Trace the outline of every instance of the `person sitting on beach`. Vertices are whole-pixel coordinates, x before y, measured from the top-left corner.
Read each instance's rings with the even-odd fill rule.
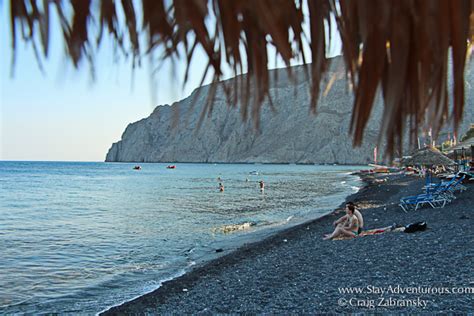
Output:
[[[354,205],[346,205],[346,211],[347,215],[345,225],[338,225],[332,234],[327,235],[322,239],[327,240],[332,239],[336,237],[342,236],[351,237],[357,237],[359,233],[358,234],[359,228],[359,223],[358,219],[354,214],[355,209]]]
[[[361,233],[364,226],[364,220],[362,215],[360,211],[356,208],[354,203],[350,201],[346,203],[346,208],[349,204],[350,205],[354,206],[354,214],[357,218],[359,222],[359,227],[358,234],[360,234]],[[335,227],[339,226],[343,226],[347,219],[347,214],[337,220],[333,222],[333,224]]]

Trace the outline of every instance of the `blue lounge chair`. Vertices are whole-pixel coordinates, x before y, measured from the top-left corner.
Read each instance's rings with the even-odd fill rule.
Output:
[[[427,204],[434,208],[443,207],[449,202],[455,199],[454,193],[461,184],[465,177],[465,176],[458,179],[454,178],[447,182],[442,182],[438,184],[426,186],[426,193],[420,194],[418,195],[401,198],[399,206],[406,212],[410,209],[417,210],[419,207]]]
[[[401,199],[399,206],[406,212],[411,209],[417,210],[418,208],[427,204],[434,208],[443,207],[451,200],[440,194],[434,194],[430,193],[428,194],[421,194],[419,195],[406,197]]]
[[[456,180],[456,176],[454,176],[451,180],[447,181],[442,181],[438,183],[430,183],[426,184],[423,188],[426,194],[427,193],[433,193],[443,188],[449,187],[450,186],[454,184]]]
[[[443,182],[442,184],[438,190],[441,194],[445,195],[448,198],[452,200],[456,198],[454,194],[457,191],[463,191],[467,189],[462,183],[466,176],[464,175],[457,179],[453,178],[454,181],[449,181],[451,182],[444,184]]]

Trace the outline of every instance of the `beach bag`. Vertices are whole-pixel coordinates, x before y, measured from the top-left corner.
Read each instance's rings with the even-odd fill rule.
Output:
[[[427,226],[427,223],[425,222],[414,222],[416,223],[412,223],[405,226],[405,228],[404,232],[407,233],[411,233],[419,231],[423,231],[426,230]]]

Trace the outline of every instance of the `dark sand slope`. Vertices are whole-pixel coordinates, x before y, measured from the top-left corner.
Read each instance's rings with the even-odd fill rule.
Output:
[[[429,227],[427,231],[410,234],[404,233],[390,233],[341,241],[322,241],[322,235],[331,231],[331,224],[339,215],[333,214],[288,230],[261,242],[246,246],[235,252],[213,261],[175,280],[166,283],[156,291],[110,310],[105,314],[204,314],[227,313],[311,314],[329,312],[412,312],[416,313],[447,312],[473,313],[474,309],[474,232],[474,186],[472,185],[453,202],[442,209],[425,208],[406,214],[397,205],[399,197],[420,192],[423,181],[412,177],[402,176],[389,176],[387,181],[379,184],[370,176],[365,178],[368,186],[349,198],[361,205],[367,228],[385,227],[394,223],[405,224],[426,219]],[[472,293],[460,294],[424,294],[427,287],[446,288],[461,287],[470,288]],[[363,294],[344,294],[339,292],[339,287],[360,287],[365,289]],[[423,287],[422,294],[411,293],[395,294],[398,285],[401,289]],[[389,290],[390,285],[393,291],[382,296],[371,293],[379,287]],[[410,305],[412,306],[377,306],[386,304]],[[426,303],[426,307],[415,306]]]

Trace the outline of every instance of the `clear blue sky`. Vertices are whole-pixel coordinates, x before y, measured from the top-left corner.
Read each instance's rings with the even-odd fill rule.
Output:
[[[118,141],[127,124],[148,116],[156,105],[170,104],[190,94],[199,82],[198,73],[202,73],[198,68],[183,91],[179,80],[172,80],[172,67],[164,67],[152,83],[147,64],[147,60],[143,60],[143,67],[135,69],[133,73],[130,61],[115,61],[111,42],[104,41],[95,61],[97,77],[95,81],[91,81],[91,74],[87,63],[83,63],[79,70],[75,70],[69,61],[65,58],[63,45],[55,19],[51,21],[50,57],[44,61],[44,74],[40,71],[31,46],[21,41],[17,41],[16,63],[11,77],[11,38],[7,2],[1,6],[0,51],[0,108],[0,160],[57,160],[80,161],[103,161],[112,143]]]
[[[87,62],[77,71],[65,57],[63,43],[53,14],[51,25],[50,57],[43,64],[45,72],[40,71],[31,46],[21,41],[17,41],[16,62],[11,77],[11,37],[7,2],[0,5],[1,14],[0,39],[0,107],[0,160],[41,160],[64,161],[103,161],[112,143],[118,141],[127,125],[148,116],[152,112],[156,105],[171,104],[189,95],[199,84],[203,70],[203,55],[196,54],[188,85],[182,90],[180,77],[174,81],[172,68],[168,65],[162,68],[152,82],[146,58],[141,66],[133,72],[129,61],[121,60],[116,62],[111,43],[105,40],[96,56],[96,80],[92,81]],[[178,73],[183,73],[183,65],[179,65]]]

